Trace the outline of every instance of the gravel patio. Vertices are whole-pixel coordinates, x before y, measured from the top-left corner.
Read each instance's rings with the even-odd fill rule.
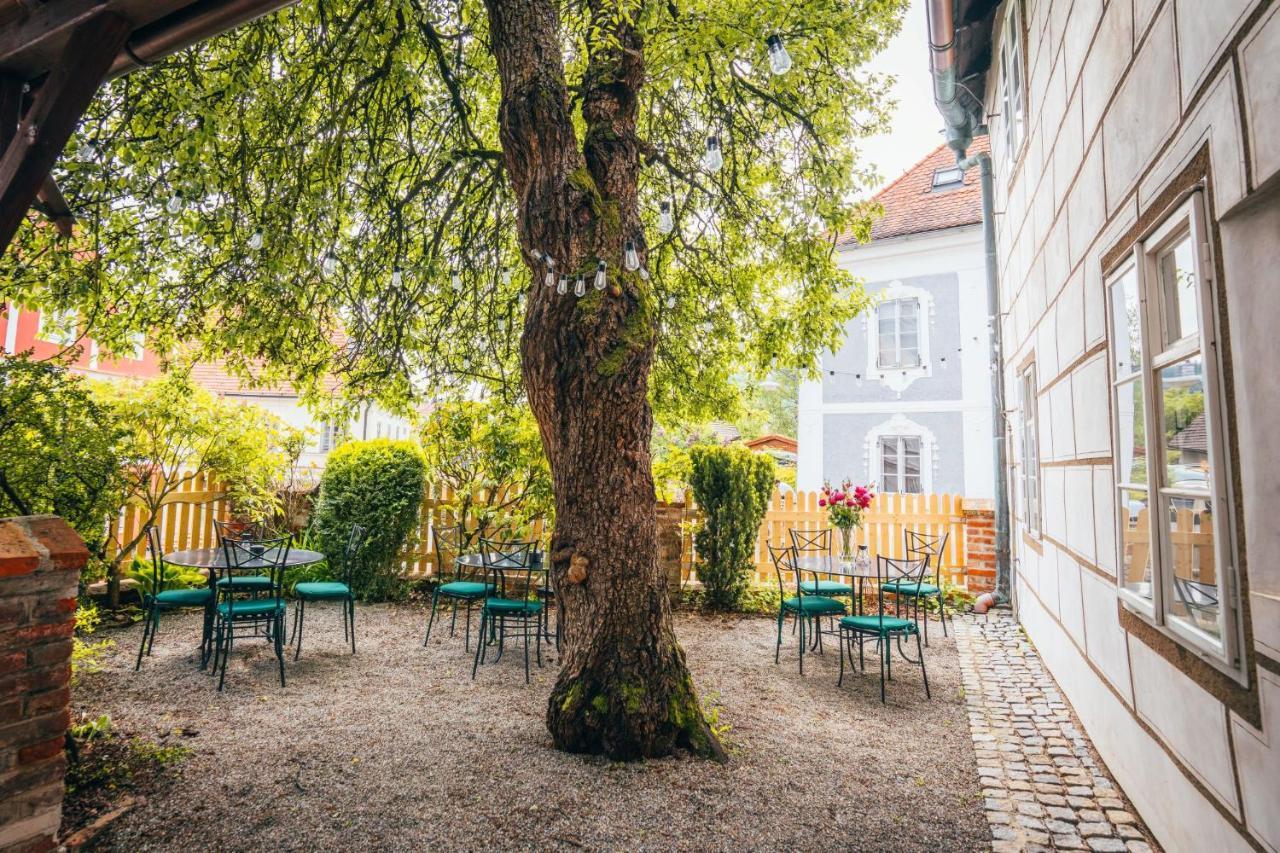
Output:
[[[421,648],[425,613],[412,606],[360,606],[358,655],[345,654],[338,611],[309,614],[303,659],[287,662],[288,687],[279,688],[274,659],[265,643],[237,645],[222,695],[193,662],[198,615],[166,616],[151,656],[138,674],[131,671],[140,628],[120,633],[101,673],[85,677],[74,696],[76,714],[110,714],[117,733],[180,742],[194,751],[143,805],[125,814],[94,842],[97,849],[534,849],[733,849],[973,850],[990,844],[955,644],[932,625],[927,659],[933,699],[925,700],[917,669],[896,666],[887,706],[881,706],[877,676],[871,670],[836,689],[837,654],[809,659],[803,679],[795,669],[795,640],[788,635],[782,665],[774,665],[770,619],[679,614],[677,629],[705,703],[716,708],[733,756],[727,766],[679,757],[626,765],[554,751],[541,719],[556,669],[550,661],[526,687],[518,652],[482,669],[473,683],[461,636],[434,633],[430,648]]]

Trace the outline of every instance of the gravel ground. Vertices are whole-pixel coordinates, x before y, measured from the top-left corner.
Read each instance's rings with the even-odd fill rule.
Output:
[[[116,730],[153,738],[182,727],[194,752],[145,806],[124,816],[99,838],[98,849],[340,850],[363,849],[730,849],[967,850],[987,848],[989,836],[967,723],[955,643],[931,628],[927,656],[933,700],[925,701],[917,669],[896,666],[887,707],[878,702],[878,678],[870,671],[836,689],[837,654],[807,660],[805,678],[796,671],[794,638],[787,636],[782,665],[773,665],[770,619],[679,615],[677,629],[705,704],[717,706],[733,757],[727,765],[682,757],[626,765],[554,751],[541,719],[556,669],[551,661],[525,686],[518,652],[482,669],[473,683],[461,636],[434,635],[429,649],[421,648],[424,612],[408,606],[368,606],[358,610],[360,652],[355,658],[343,653],[339,611],[309,613],[308,644],[300,661],[287,663],[288,687],[282,690],[266,643],[238,645],[223,694],[193,663],[197,616],[166,616],[151,656],[136,675],[131,668],[140,630],[122,632],[102,674],[85,678],[74,699],[77,712],[110,713]]]

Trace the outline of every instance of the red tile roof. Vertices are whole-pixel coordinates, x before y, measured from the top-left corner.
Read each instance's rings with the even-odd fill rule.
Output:
[[[263,397],[292,398],[300,396],[292,384],[286,381],[257,385],[253,382],[247,382],[229,372],[224,361],[219,360],[211,362],[199,362],[192,367],[191,378],[198,385],[215,394]],[[332,394],[338,390],[339,384],[334,377],[330,376],[324,380],[324,389]]]
[[[943,144],[874,196],[884,209],[884,216],[872,226],[871,241],[947,229],[981,222],[981,191],[978,169],[972,168],[965,172],[963,185],[956,188],[933,190],[932,183],[935,170],[955,166],[955,153]],[[974,138],[969,154],[989,151],[989,136]],[[857,244],[855,238],[848,234],[841,237],[837,245],[844,246]]]

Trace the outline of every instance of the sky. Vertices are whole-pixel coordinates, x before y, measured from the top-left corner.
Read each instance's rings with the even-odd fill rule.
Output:
[[[865,140],[861,144],[866,161],[875,165],[883,186],[895,179],[944,141],[941,132],[943,123],[932,99],[924,0],[912,0],[901,30],[884,52],[873,59],[868,66],[873,71],[892,74],[898,78],[891,95],[899,102],[893,114],[891,132]]]

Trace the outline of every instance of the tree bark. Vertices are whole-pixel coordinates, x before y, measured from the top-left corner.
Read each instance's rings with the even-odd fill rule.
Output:
[[[647,394],[657,332],[652,291],[640,274],[622,270],[623,241],[633,240],[643,259],[644,245],[637,208],[638,142],[635,132],[636,96],[644,76],[642,40],[633,26],[609,13],[616,4],[592,0],[590,10],[601,30],[616,36],[616,44],[590,45],[582,108],[587,133],[580,146],[573,124],[563,69],[557,5],[553,0],[487,0],[491,44],[501,81],[500,131],[505,163],[517,200],[519,241],[532,277],[521,344],[523,381],[552,470],[558,514],[549,557],[563,633],[562,667],[548,704],[547,725],[557,748],[627,759],[664,755],[678,746],[723,759],[723,750],[706,723],[673,628],[665,577],[657,560],[656,505],[649,455],[652,420]],[[598,258],[606,261],[610,286],[579,299],[544,286],[543,252],[555,259],[555,274],[592,279]]]

